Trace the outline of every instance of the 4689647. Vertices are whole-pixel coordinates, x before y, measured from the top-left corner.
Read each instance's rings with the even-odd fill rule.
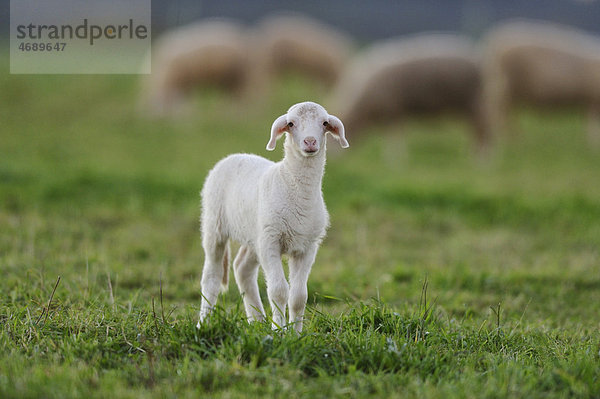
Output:
[[[61,42],[46,42],[36,43],[38,42],[28,43],[23,42],[19,44],[18,48],[20,51],[29,52],[31,51],[36,52],[50,52],[55,51],[57,52],[64,51],[67,43]]]

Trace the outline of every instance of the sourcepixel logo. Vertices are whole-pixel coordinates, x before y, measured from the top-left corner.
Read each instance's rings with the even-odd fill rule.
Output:
[[[54,73],[67,74],[150,73],[150,59],[151,7],[150,0],[43,0],[11,0],[10,66],[12,74],[43,74]]]

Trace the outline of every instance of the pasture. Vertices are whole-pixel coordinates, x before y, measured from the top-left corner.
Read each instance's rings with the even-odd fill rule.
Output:
[[[137,76],[10,76],[5,68],[0,77],[0,398],[268,397],[563,398],[600,397],[600,150],[586,141],[584,113],[580,110],[541,111],[524,109],[517,112],[518,133],[498,143],[485,161],[473,155],[467,123],[459,118],[413,119],[400,126],[374,127],[358,140],[348,130],[349,150],[329,152],[323,191],[332,222],[309,279],[308,319],[302,334],[272,332],[269,324],[246,324],[239,292],[232,280],[211,323],[195,329],[200,302],[199,284],[203,257],[199,232],[199,194],[205,175],[218,159],[235,152],[252,152],[275,160],[281,158],[281,145],[273,154],[264,151],[272,121],[296,101],[323,101],[327,95],[320,86],[292,77],[283,79],[272,100],[257,110],[229,102],[228,96],[213,91],[198,97],[193,115],[172,121],[140,119],[136,113]]]

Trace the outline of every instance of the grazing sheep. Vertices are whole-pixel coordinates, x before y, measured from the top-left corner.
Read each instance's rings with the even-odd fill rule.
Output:
[[[178,28],[162,36],[157,42],[152,51],[152,74],[147,76],[143,93],[142,106],[144,112],[150,111],[153,116],[168,116],[180,111],[194,88],[205,86],[216,86],[235,93],[240,94],[244,91],[247,80],[248,51],[245,30],[236,23],[223,20],[207,20]]]
[[[590,137],[597,135],[598,123],[600,116],[600,40],[573,28],[543,22],[513,21],[501,25],[489,32],[485,40],[486,50],[484,65],[485,98],[491,125],[497,133],[506,132],[508,115],[512,106],[518,103],[523,103],[541,106],[554,106],[573,105],[586,107],[590,117]]]
[[[235,278],[243,298],[248,320],[263,320],[264,314],[257,282],[258,265],[262,265],[266,278],[268,296],[273,314],[273,328],[286,325],[286,307],[289,303],[289,320],[300,333],[307,299],[307,280],[320,243],[325,235],[329,220],[321,189],[326,157],[326,133],[332,134],[344,148],[348,147],[342,122],[316,103],[304,102],[293,106],[273,123],[267,150],[274,150],[278,138],[287,132],[284,144],[285,155],[282,161],[275,163],[259,156],[246,154],[233,154],[220,161],[208,174],[202,192],[202,233],[205,261],[202,276],[202,300],[199,326],[210,313],[217,300],[221,283],[227,284],[228,256],[228,240],[238,241],[242,245],[233,263]],[[285,277],[281,259],[282,254],[289,255],[289,286]]]
[[[353,52],[353,45],[351,40],[343,33],[335,29],[330,25],[325,25],[313,19],[304,16],[284,15],[266,17],[257,26],[255,30],[253,52],[255,56],[255,61],[253,67],[253,84],[263,93],[267,91],[270,81],[276,76],[285,71],[295,71],[318,80],[327,86],[333,86]]]
[[[486,128],[481,101],[482,87],[479,58],[472,43],[466,38],[449,34],[425,34],[403,39],[394,39],[373,45],[361,53],[342,76],[334,92],[331,107],[344,120],[346,127],[354,132],[359,131],[371,124],[394,120],[400,120],[409,115],[421,113],[435,113],[450,110],[466,115],[473,124],[476,141],[481,147],[488,142],[488,129]]]

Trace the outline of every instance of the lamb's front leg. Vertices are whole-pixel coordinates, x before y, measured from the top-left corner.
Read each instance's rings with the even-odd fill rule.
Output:
[[[303,327],[303,318],[307,300],[308,299],[307,284],[308,277],[315,259],[318,247],[316,245],[306,252],[301,254],[294,254],[290,257],[289,264],[290,291],[289,302],[289,322],[294,325],[297,332],[301,332]]]
[[[262,240],[260,247],[260,252],[259,259],[265,273],[267,288],[267,293],[272,311],[273,325],[273,329],[282,328],[286,325],[286,308],[289,292],[289,286],[286,280],[281,259],[281,248],[278,240]]]

